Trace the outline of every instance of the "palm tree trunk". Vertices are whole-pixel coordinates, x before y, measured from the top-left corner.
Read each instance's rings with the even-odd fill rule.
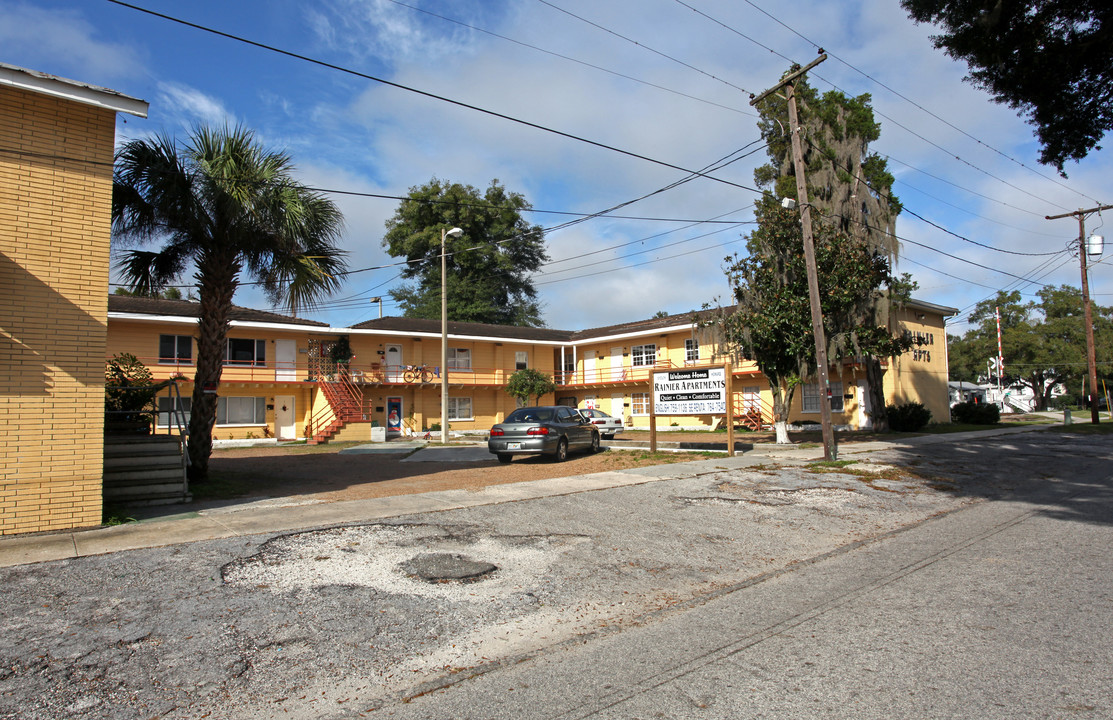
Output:
[[[216,252],[206,254],[198,265],[197,279],[200,298],[200,317],[198,321],[198,347],[197,368],[193,393],[189,432],[188,449],[190,464],[189,476],[192,481],[203,480],[207,475],[217,408],[218,392],[206,392],[206,386],[218,391],[225,357],[232,299],[238,283],[239,266],[234,253]]]

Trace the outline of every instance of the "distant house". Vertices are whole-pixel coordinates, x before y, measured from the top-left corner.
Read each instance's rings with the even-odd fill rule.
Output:
[[[0,63],[0,288],[0,417],[4,417],[4,431],[0,435],[0,534],[64,529],[98,524],[101,520],[104,407],[104,365],[106,346],[113,152],[116,115],[121,112],[146,117],[147,103],[113,91]]]

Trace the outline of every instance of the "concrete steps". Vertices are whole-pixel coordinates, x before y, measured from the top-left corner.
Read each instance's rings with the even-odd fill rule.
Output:
[[[153,505],[186,502],[191,501],[183,460],[183,449],[180,437],[173,435],[140,436],[136,435],[106,435],[104,449],[103,490],[104,503],[111,505]]]

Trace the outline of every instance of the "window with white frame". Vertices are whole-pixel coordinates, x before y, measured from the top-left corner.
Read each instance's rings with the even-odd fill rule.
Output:
[[[261,366],[265,365],[266,355],[266,340],[235,338],[229,338],[227,342],[225,360],[226,365],[242,365]]]
[[[169,396],[159,396],[157,399],[157,426],[162,428],[169,427],[176,427],[178,420],[174,415],[176,398]],[[184,396],[181,400],[181,408],[182,414],[181,421],[184,427],[188,427],[192,398]]]
[[[685,339],[685,358],[686,362],[697,362],[700,358],[700,350],[698,340],[693,338]]]
[[[640,345],[632,346],[631,351],[632,365],[636,367],[643,366],[654,366],[656,363],[656,352],[657,348],[655,344]]]
[[[515,370],[522,370],[528,368],[528,351],[515,351]]]
[[[261,425],[266,424],[266,397],[261,397],[218,397],[216,425]]]
[[[468,397],[448,397],[447,404],[448,420],[469,420],[473,419],[472,398]]]
[[[159,335],[159,364],[192,364],[192,337],[187,335]]]
[[[467,348],[447,348],[447,366],[449,370],[471,370],[471,351]]]
[[[650,393],[632,393],[631,398],[631,409],[632,415],[639,416],[649,415],[650,405]]]
[[[822,393],[818,383],[810,383],[802,385],[802,412],[809,413],[821,413],[821,405]],[[831,402],[831,412],[843,412],[844,408],[843,399],[843,386],[841,382],[830,382]]]

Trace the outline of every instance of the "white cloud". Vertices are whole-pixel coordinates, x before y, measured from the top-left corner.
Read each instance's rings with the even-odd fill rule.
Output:
[[[116,79],[134,76],[141,70],[136,50],[121,44],[100,39],[98,30],[77,10],[46,9],[25,3],[0,0],[0,46],[3,50],[3,62],[82,80],[97,78],[97,82],[106,83]]]
[[[158,87],[159,97],[151,108],[157,108],[157,114],[164,117],[176,119],[178,124],[185,129],[197,124],[203,124],[217,126],[236,126],[236,119],[232,112],[228,110],[220,100],[190,86],[174,82],[159,82]],[[152,109],[152,116],[156,111]]]

